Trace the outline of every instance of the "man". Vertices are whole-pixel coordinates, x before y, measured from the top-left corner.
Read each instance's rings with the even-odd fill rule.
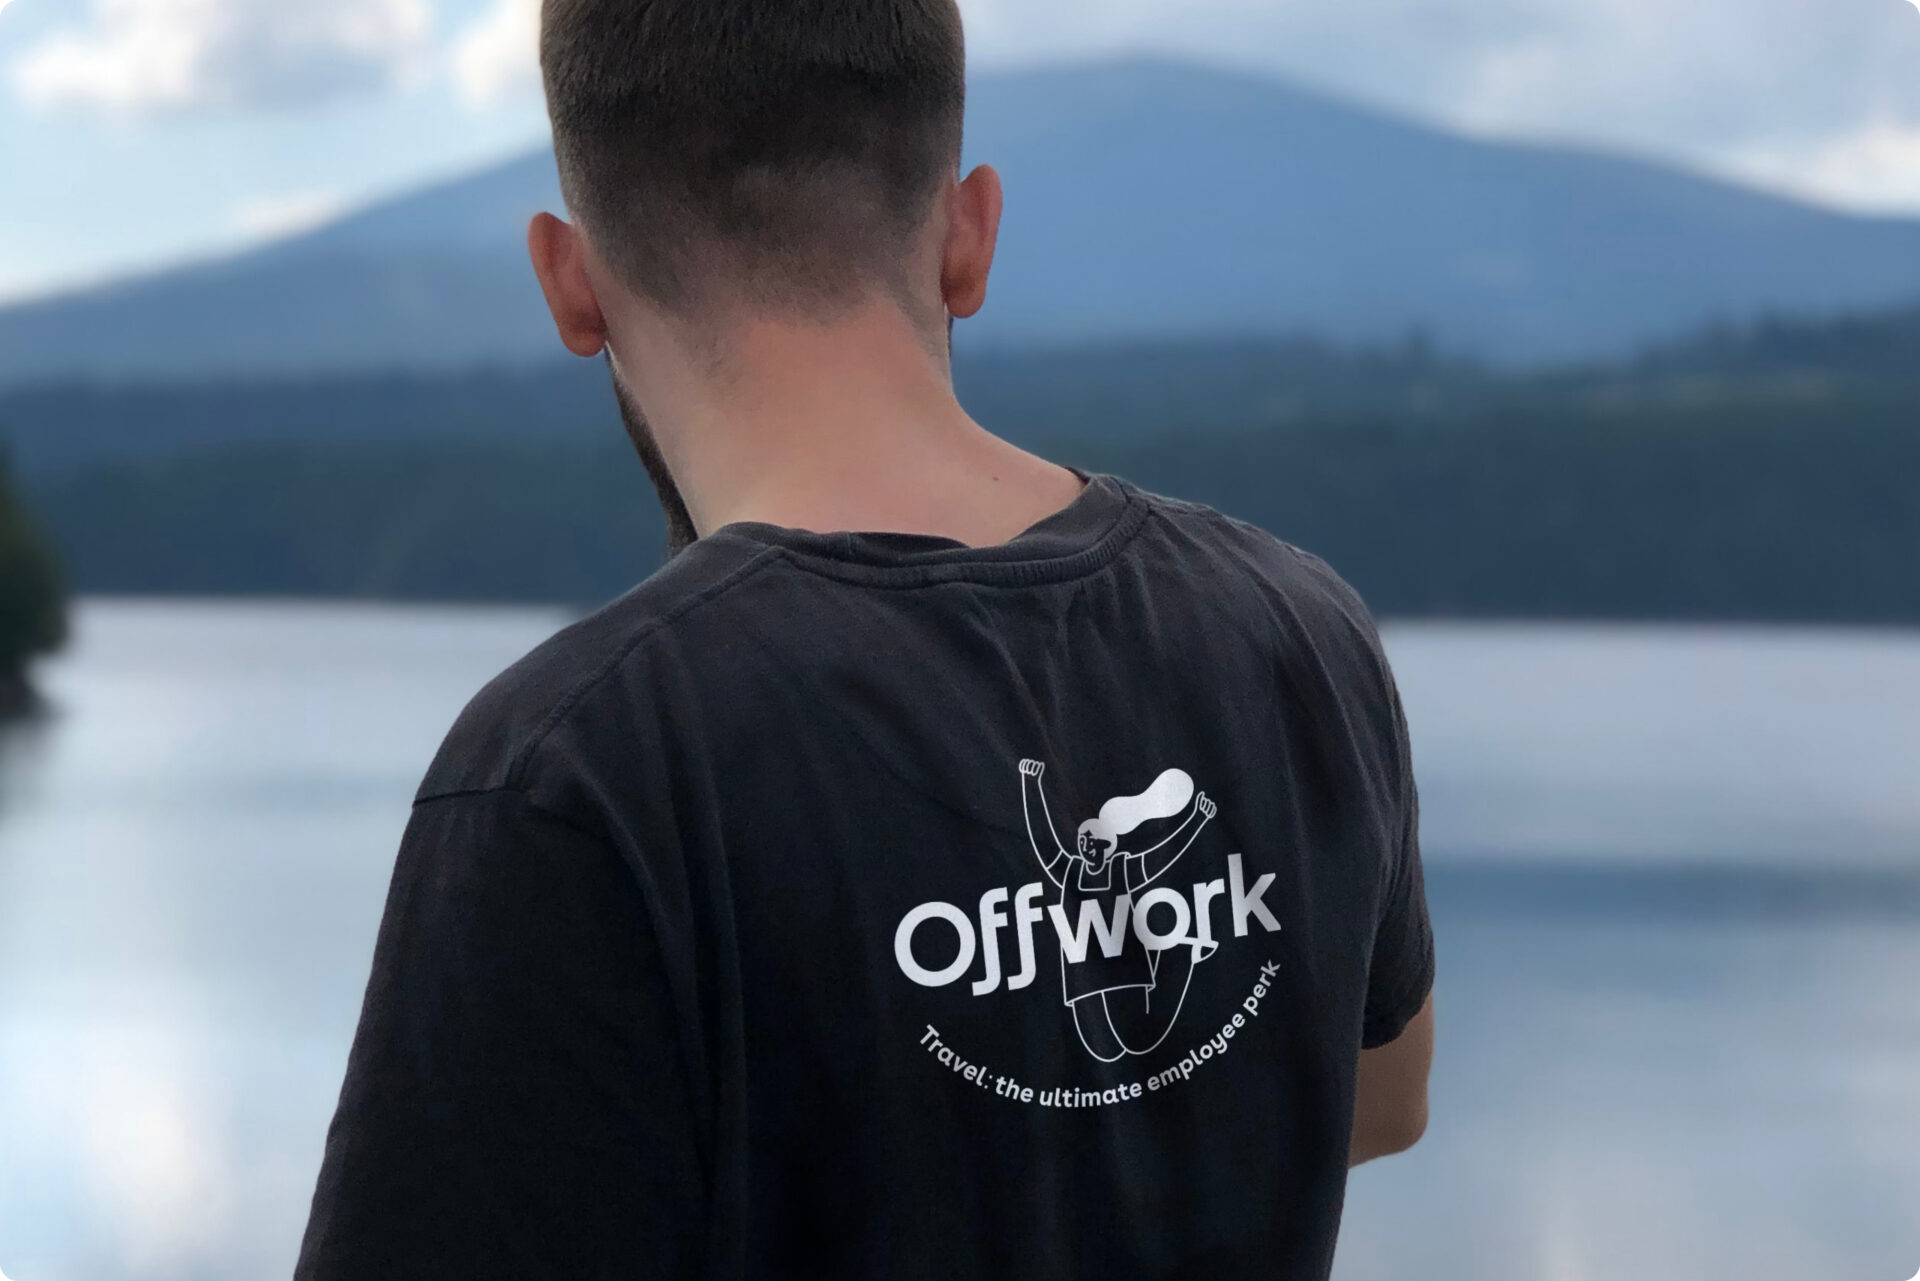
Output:
[[[541,56],[570,225],[542,215],[529,233],[534,265],[567,348],[608,359],[634,438],[690,543],[629,596],[555,636],[474,699],[425,776],[401,851],[299,1268],[300,1278],[1318,1278],[1328,1274],[1349,1164],[1410,1146],[1424,1126],[1432,967],[1405,725],[1376,633],[1356,596],[1318,559],[1213,512],[1052,465],[989,435],[956,404],[948,371],[949,322],[984,305],[1002,199],[991,169],[958,178],[963,90],[962,32],[950,0],[547,0]],[[1035,844],[1024,806],[1043,769],[1055,801],[1088,832],[1070,897],[1033,867],[1062,853]],[[1049,979],[1058,965],[1069,999],[1126,970],[1095,1044]],[[1110,879],[1173,837],[1148,878]]]

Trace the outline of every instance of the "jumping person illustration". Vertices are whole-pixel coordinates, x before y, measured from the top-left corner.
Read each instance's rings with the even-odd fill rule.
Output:
[[[1069,851],[1059,839],[1041,783],[1044,763],[1028,759],[1020,761],[1023,811],[1031,846],[1049,880],[1062,891],[1056,907],[1070,931],[1095,912],[1106,929],[1118,918],[1118,900],[1126,895],[1137,913],[1141,894],[1183,855],[1218,808],[1203,792],[1196,794],[1191,776],[1179,769],[1167,769],[1141,794],[1111,798],[1077,829],[1075,849]],[[1146,1054],[1158,1046],[1177,1019],[1194,966],[1212,955],[1218,944],[1192,937],[1150,947],[1127,921],[1121,927],[1118,949],[1110,954],[1089,921],[1084,957],[1072,961],[1062,949],[1063,994],[1085,1049],[1097,1059],[1111,1063],[1130,1053]],[[1138,852],[1122,851],[1119,841],[1144,823],[1184,812],[1180,824],[1158,842]],[[1043,821],[1045,845],[1033,821],[1035,800]],[[1163,852],[1184,834],[1170,854]]]

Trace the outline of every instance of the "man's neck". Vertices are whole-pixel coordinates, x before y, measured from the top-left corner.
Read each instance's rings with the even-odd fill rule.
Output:
[[[1082,484],[1074,474],[1005,443],[975,423],[956,402],[944,362],[932,355],[896,310],[881,304],[828,328],[757,321],[729,335],[725,369],[716,377],[700,377],[683,361],[681,377],[638,389],[656,436],[701,535],[742,520],[817,531],[883,531],[944,536],[976,547],[1004,542],[1073,501]]]

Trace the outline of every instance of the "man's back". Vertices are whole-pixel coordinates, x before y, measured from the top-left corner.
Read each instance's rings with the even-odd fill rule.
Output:
[[[1357,599],[1321,562],[1227,518],[1096,476],[1073,504],[1008,544],[976,549],[933,536],[822,534],[736,523],[698,541],[644,587],[530,654],[473,702],[427,775],[399,861],[363,1020],[303,1252],[301,1276],[1324,1277],[1332,1258],[1352,1134],[1356,1050],[1392,1040],[1426,1000],[1432,972],[1404,726],[1377,638]]]

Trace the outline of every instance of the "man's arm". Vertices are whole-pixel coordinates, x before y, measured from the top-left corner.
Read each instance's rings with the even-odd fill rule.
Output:
[[[1406,1150],[1419,1140],[1426,1128],[1428,1112],[1427,1087],[1433,1052],[1435,949],[1425,891],[1419,836],[1419,809],[1406,722],[1400,699],[1383,655],[1377,655],[1391,727],[1390,757],[1395,785],[1387,812],[1394,817],[1393,838],[1384,862],[1363,1017],[1350,1165]]]
[[[365,1000],[295,1276],[298,1281],[523,1281],[531,1277],[689,1277],[697,1274],[707,1219],[690,1079],[655,935],[635,875],[606,843],[502,790],[425,801],[416,806],[397,862]]]
[[[1421,1139],[1428,1121],[1428,1085],[1434,1046],[1434,1012],[1430,993],[1425,1003],[1397,1038],[1379,1047],[1362,1051],[1359,1056],[1355,1108],[1349,1160],[1350,1168],[1376,1158],[1406,1151]]]

